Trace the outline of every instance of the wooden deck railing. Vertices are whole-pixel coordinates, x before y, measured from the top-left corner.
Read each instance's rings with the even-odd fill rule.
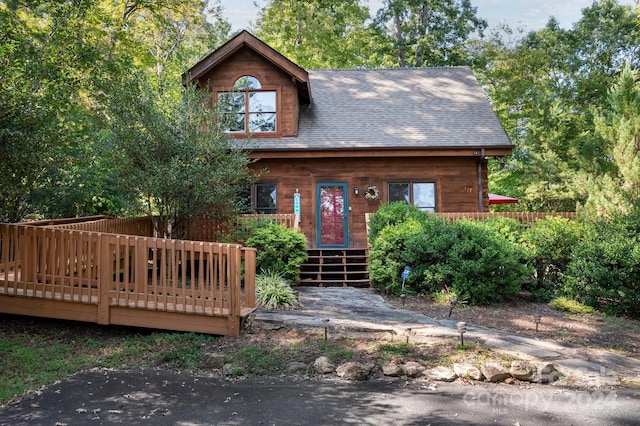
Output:
[[[0,312],[111,324],[125,325],[229,335],[238,335],[240,328],[240,319],[255,308],[255,249],[245,248],[239,245],[162,239],[142,236],[73,230],[56,227],[0,224]]]
[[[148,217],[130,218],[114,218],[104,217],[96,220],[88,221],[84,221],[76,223],[67,223],[59,224],[55,223],[47,226],[60,229],[75,230],[91,232],[111,233],[116,234],[143,236],[149,237],[154,235],[153,221]]]
[[[233,230],[238,233],[248,233],[251,228],[251,222],[254,221],[280,224],[288,228],[297,229],[299,225],[299,217],[295,214],[244,214],[239,216],[229,223],[221,223],[213,219],[202,219],[191,226],[188,232],[188,237],[190,240],[203,241],[216,241],[220,234],[228,233]]]
[[[526,225],[533,225],[537,221],[549,217],[554,217],[575,218],[577,214],[574,212],[485,212],[481,213],[477,212],[463,212],[459,213],[434,213],[445,220],[455,221],[460,219],[479,220],[483,220],[500,217],[505,218],[510,218],[518,221]]]
[[[153,220],[149,217],[129,218],[114,218],[106,216],[95,216],[82,218],[46,220],[24,223],[22,225],[39,226],[72,230],[142,236],[155,236]],[[216,241],[217,236],[221,233],[233,229],[237,231],[248,231],[251,227],[250,222],[253,221],[274,223],[282,225],[288,228],[297,229],[299,225],[298,215],[292,214],[245,214],[237,216],[231,223],[221,223],[214,219],[201,219],[188,230],[187,234],[189,240],[198,241]]]

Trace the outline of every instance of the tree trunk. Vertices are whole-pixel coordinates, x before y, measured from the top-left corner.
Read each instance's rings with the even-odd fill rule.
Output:
[[[404,39],[402,29],[402,25],[401,18],[397,10],[394,10],[394,22],[396,30],[396,40],[398,51],[398,61],[399,67],[403,68],[406,67],[405,56],[405,50],[404,52],[405,46]]]

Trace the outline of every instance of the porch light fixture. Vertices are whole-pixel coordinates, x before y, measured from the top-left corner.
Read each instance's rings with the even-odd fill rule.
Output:
[[[463,336],[465,332],[466,334],[466,323],[464,322],[458,322],[457,325],[457,329],[460,334],[461,343],[462,347],[464,345],[464,341]]]
[[[329,319],[323,319],[324,333],[324,340],[327,341],[328,339],[328,329]]]
[[[537,313],[533,314],[534,320],[536,327],[536,333],[538,332],[540,321],[541,323],[541,318],[542,318],[541,314]]]
[[[359,190],[358,186],[355,186],[353,190],[355,196],[356,194],[356,196],[359,195]]]

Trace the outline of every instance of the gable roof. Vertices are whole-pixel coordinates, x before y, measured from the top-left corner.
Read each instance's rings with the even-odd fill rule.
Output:
[[[390,149],[395,150],[489,149],[510,153],[513,145],[500,123],[487,98],[469,67],[447,67],[440,68],[357,69],[353,70],[309,70],[309,77],[314,93],[313,102],[301,111],[297,137],[252,139],[253,151],[294,150]]]
[[[249,32],[245,30],[243,30],[223,45],[204,58],[182,75],[184,86],[190,81],[193,82],[205,75],[217,65],[232,56],[239,50],[243,48],[247,48],[251,49],[291,76],[298,88],[299,96],[308,103],[311,98],[311,93],[307,71],[297,65],[276,51]]]

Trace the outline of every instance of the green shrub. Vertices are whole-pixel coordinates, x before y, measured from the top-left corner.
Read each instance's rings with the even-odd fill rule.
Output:
[[[574,249],[565,274],[563,274],[563,295],[610,314],[618,315],[639,316],[640,308],[640,241],[632,226],[627,225],[624,220],[611,223],[600,222],[591,227]]]
[[[426,213],[420,211],[415,205],[411,205],[404,202],[392,202],[394,203],[384,204],[377,210],[375,214],[370,217],[369,224],[369,232],[368,234],[369,242],[373,242],[385,227],[397,224],[413,218],[415,219]]]
[[[586,230],[586,225],[579,221],[556,217],[549,217],[538,221],[523,234],[523,244],[530,256],[529,261],[534,270],[534,278],[525,289],[534,293],[538,299],[546,301],[558,293],[561,274],[565,273],[574,248],[580,241]]]
[[[554,309],[568,312],[577,314],[580,313],[593,313],[594,309],[591,307],[583,304],[574,300],[563,297],[557,297],[549,302],[549,306]]]
[[[466,303],[466,301],[461,301],[458,294],[456,292],[452,291],[445,287],[438,291],[434,292],[430,294],[431,299],[435,304],[445,306],[449,306],[454,299],[459,303]]]
[[[471,304],[493,304],[498,303],[518,293],[531,274],[525,263],[525,254],[521,247],[509,241],[502,236],[475,222],[464,220],[460,220],[451,225],[453,238],[447,237],[452,243],[448,249],[440,254],[439,261],[428,266],[424,275],[425,286],[431,293],[446,287]]]
[[[498,233],[510,242],[520,244],[522,241],[523,235],[527,229],[527,227],[519,221],[515,219],[497,216],[488,218],[485,220],[477,222],[478,224]]]
[[[299,303],[291,287],[284,277],[279,273],[271,271],[264,271],[256,275],[256,302],[257,306],[267,309],[285,309],[297,307]]]
[[[266,227],[270,222],[266,219],[249,218],[241,217],[236,217],[228,223],[227,223],[224,230],[216,233],[216,242],[230,243],[246,245],[246,241],[255,233],[257,229]]]
[[[290,282],[294,283],[298,281],[302,263],[307,259],[307,244],[305,236],[298,229],[290,229],[280,225],[274,224],[268,224],[266,226],[256,229],[251,237],[247,240],[246,245],[257,249],[256,262],[256,266],[257,270],[274,271],[281,273],[284,278]]]
[[[451,224],[435,216],[427,214],[421,215],[417,214],[404,221],[385,226],[373,242],[370,254],[370,275],[374,286],[381,290],[390,289],[393,293],[406,292],[434,293],[446,288],[471,304],[489,304],[496,303],[518,292],[531,274],[525,263],[525,251],[485,225],[463,220]],[[412,267],[412,273],[405,283],[405,289],[401,290],[402,282],[400,275],[405,265]]]

